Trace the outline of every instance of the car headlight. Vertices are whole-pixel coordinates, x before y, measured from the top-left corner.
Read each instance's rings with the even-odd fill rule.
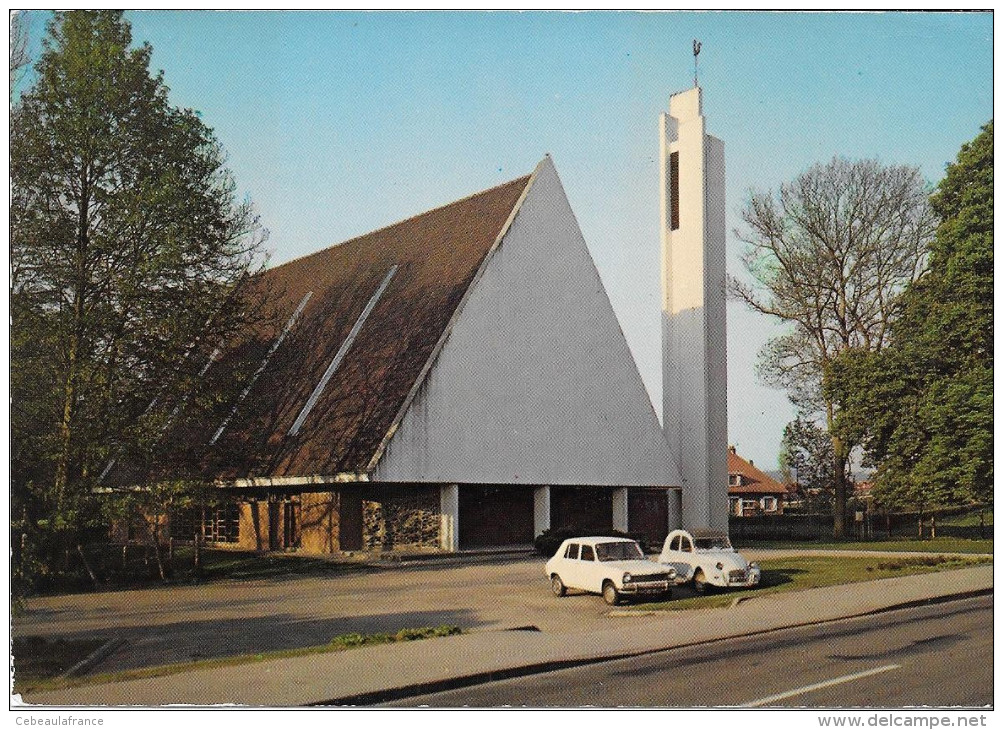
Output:
[[[677,577],[677,572],[675,568],[669,568],[667,572],[667,576],[669,580],[673,580]]]
[[[749,568],[753,570],[759,570],[759,566],[757,562],[753,562],[749,564]]]
[[[628,572],[627,572],[623,574],[623,578],[622,579],[623,583],[627,583],[632,581],[632,575]]]
[[[715,567],[719,570],[723,570],[724,567],[722,562],[718,562]]]

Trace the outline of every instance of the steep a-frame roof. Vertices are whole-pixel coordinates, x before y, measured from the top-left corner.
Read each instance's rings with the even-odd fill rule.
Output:
[[[219,405],[210,424],[186,425],[183,439],[204,454],[216,479],[239,482],[347,478],[369,472],[446,336],[450,323],[474,279],[512,221],[533,177],[526,176],[268,270],[253,283],[271,298],[270,306],[277,314],[237,350],[211,367],[222,371],[239,367],[248,373],[246,391]]]

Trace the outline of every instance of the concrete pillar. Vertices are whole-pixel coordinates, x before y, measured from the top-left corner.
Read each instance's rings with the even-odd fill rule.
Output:
[[[550,497],[550,486],[539,486],[534,489],[534,536],[538,536],[550,528],[551,524]]]
[[[454,553],[459,550],[459,488],[457,484],[440,485],[440,549]]]
[[[613,529],[623,532],[628,532],[629,528],[628,510],[629,510],[628,488],[624,487],[613,489],[612,498],[612,507]]]
[[[697,87],[671,96],[668,113],[660,118],[663,384],[663,424],[670,450],[682,475],[683,523],[686,527],[712,527],[727,530],[727,465],[725,245],[724,142],[706,134],[706,122],[702,112],[701,88]]]
[[[668,502],[668,514],[667,525],[669,532],[682,528],[682,492],[678,489],[670,489],[667,496]]]

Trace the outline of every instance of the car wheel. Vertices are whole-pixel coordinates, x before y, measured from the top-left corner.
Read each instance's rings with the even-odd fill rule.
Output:
[[[709,591],[710,586],[706,580],[705,576],[701,568],[695,572],[693,579],[694,590],[699,594],[703,594]]]
[[[556,573],[551,578],[551,587],[553,594],[557,597],[562,597],[566,595],[566,588],[561,579]]]
[[[672,596],[672,590],[670,589],[664,592],[661,597],[663,601],[666,601],[671,600]]]
[[[614,584],[610,581],[606,581],[603,586],[602,593],[604,601],[609,605],[616,605],[619,600],[619,594]]]

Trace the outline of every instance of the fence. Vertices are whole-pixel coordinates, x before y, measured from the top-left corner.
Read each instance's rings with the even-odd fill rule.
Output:
[[[860,540],[877,540],[910,537],[928,538],[935,527],[936,537],[950,537],[970,539],[993,539],[992,506],[965,506],[926,512],[886,512],[882,510],[859,511],[851,507],[848,511],[843,533],[849,538]],[[729,517],[729,529],[733,540],[794,541],[818,541],[832,539],[834,521],[832,514],[806,514],[760,515],[748,517]]]

